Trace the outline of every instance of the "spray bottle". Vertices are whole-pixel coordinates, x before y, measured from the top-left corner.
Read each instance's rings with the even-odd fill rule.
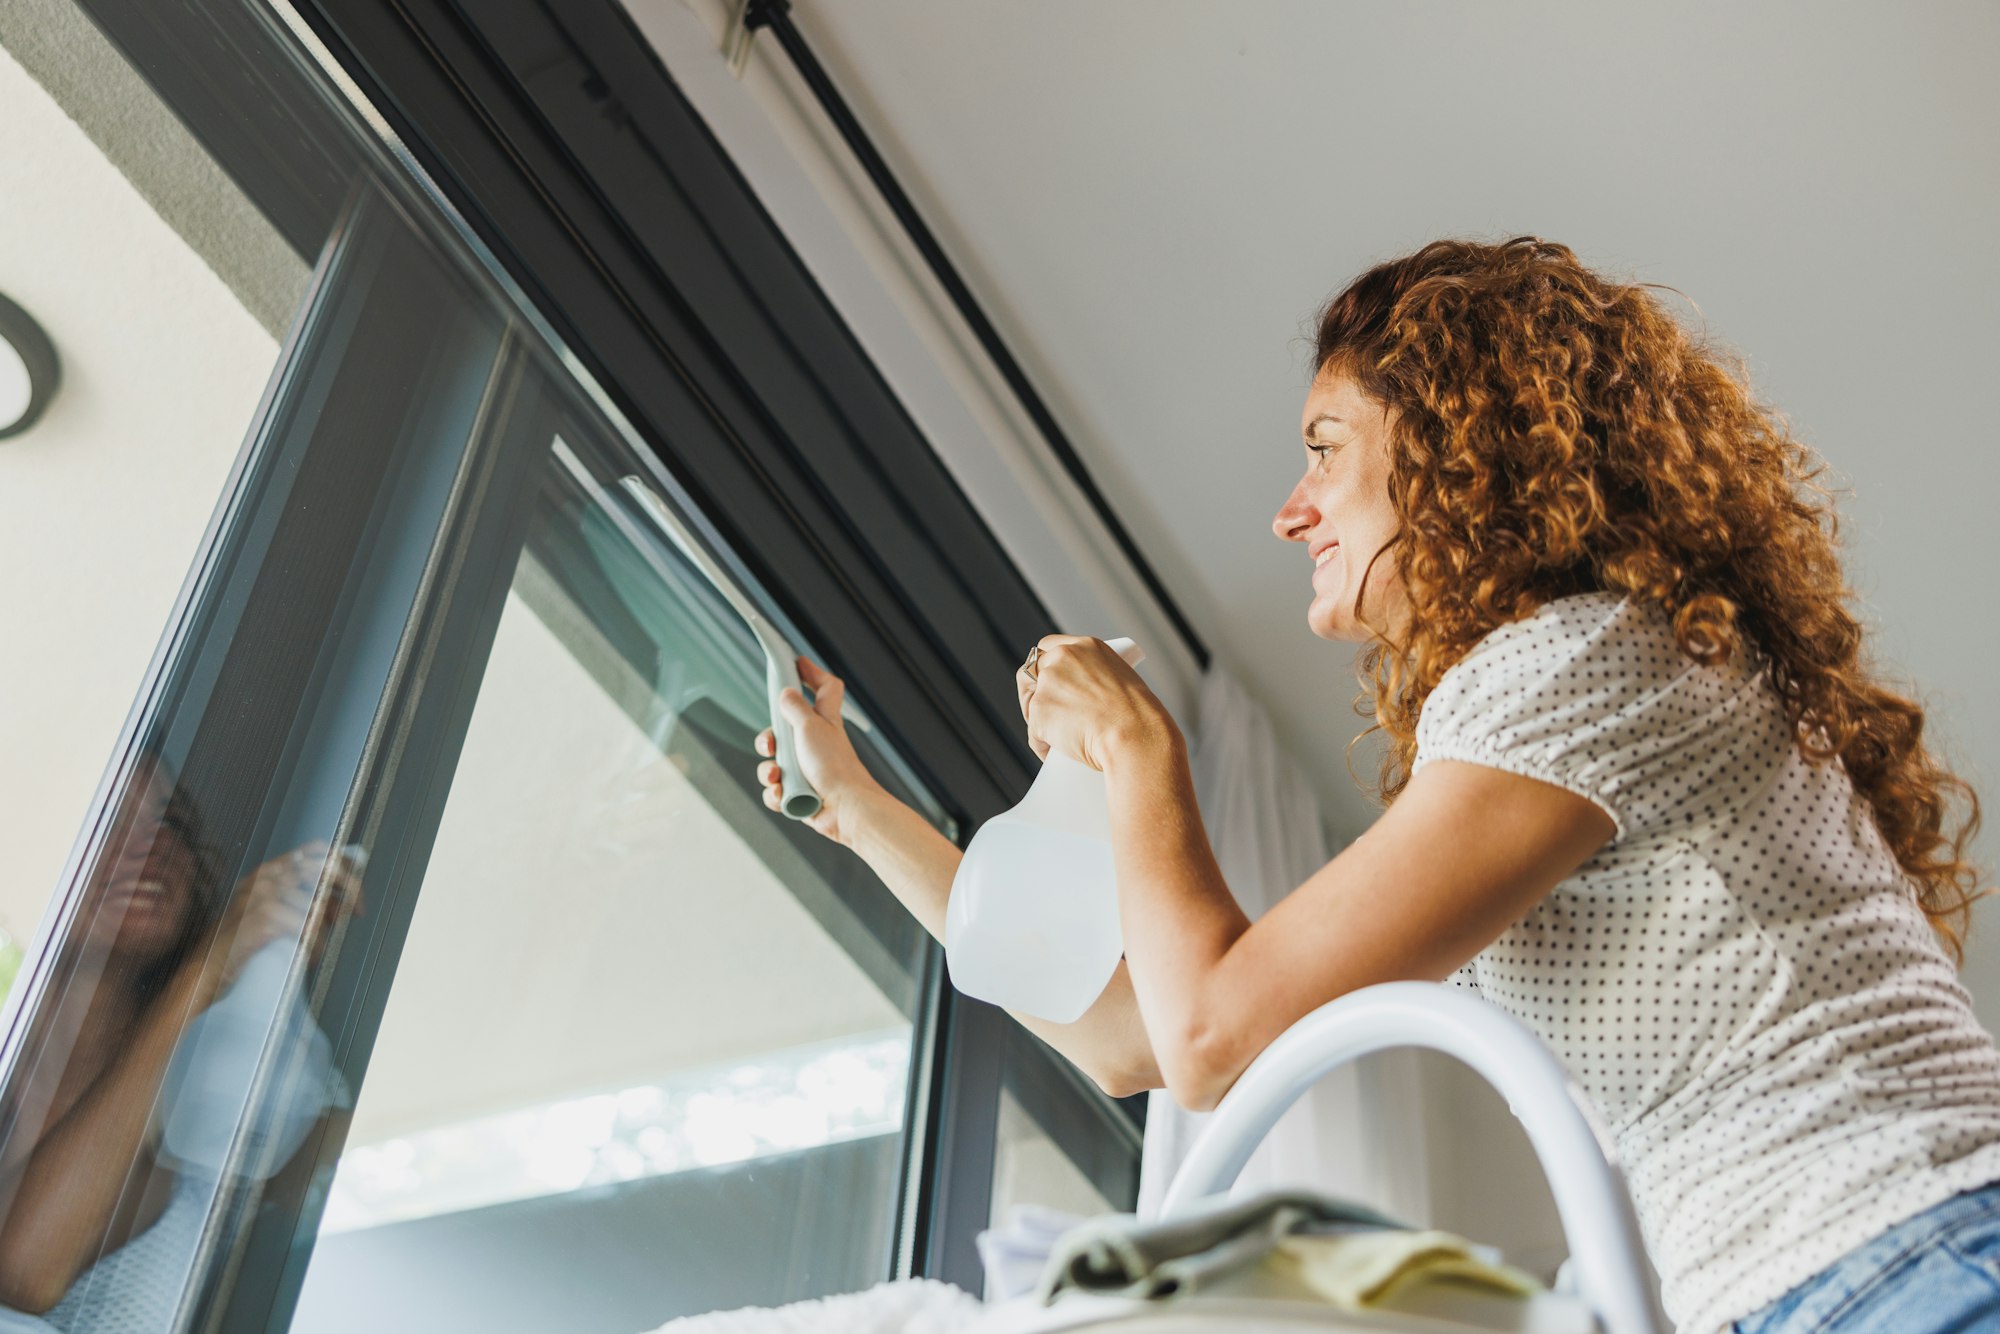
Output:
[[[968,844],[953,882],[947,905],[945,943],[950,979],[959,992],[1056,1023],[1074,1022],[1099,997],[1115,971],[1122,948],[1107,796],[1102,773],[1051,749],[1027,795],[1016,806],[985,821]],[[1106,641],[1129,664],[1136,667],[1145,655],[1131,639]]]

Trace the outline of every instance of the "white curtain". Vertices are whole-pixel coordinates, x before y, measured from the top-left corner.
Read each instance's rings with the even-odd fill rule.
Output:
[[[1225,881],[1253,920],[1324,865],[1330,856],[1319,805],[1305,775],[1277,743],[1268,717],[1218,659],[1213,661],[1201,684],[1190,754],[1198,804]],[[1333,1072],[1284,1116],[1249,1161],[1240,1179],[1246,1184],[1306,1186],[1370,1203],[1400,1217],[1421,1222],[1430,1214],[1416,1061],[1406,1053],[1388,1053]],[[1138,1209],[1143,1216],[1153,1212],[1207,1117],[1179,1107],[1164,1089],[1150,1093]]]

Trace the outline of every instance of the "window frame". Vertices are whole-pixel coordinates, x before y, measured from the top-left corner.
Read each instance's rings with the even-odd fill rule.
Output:
[[[1010,678],[1021,649],[1056,626],[769,216],[615,0],[482,0],[270,0],[265,6],[376,135],[428,222],[465,244],[599,410],[646,450],[682,508],[852,685],[857,700],[952,816],[961,844],[980,821],[1018,801],[1038,768],[1021,730]],[[951,991],[937,944],[928,946],[910,1079],[909,1157],[897,1225],[896,1276],[931,1275],[977,1291],[983,1283],[971,1236],[987,1224],[1002,1083],[1024,1080],[1042,1092],[1036,1119],[1080,1165],[1136,1153],[1145,1099],[1108,1100],[999,1010]],[[271,101],[317,125],[334,119],[264,75],[271,61],[294,61],[252,17],[186,0],[77,0],[230,171],[266,207],[296,248],[314,234],[299,218],[323,204],[330,172],[251,114]],[[205,540],[93,808],[102,811],[179,654],[217,553],[233,532],[242,485],[279,387],[275,380]],[[47,970],[31,967],[63,942],[75,902],[52,907],[6,1013],[6,1050],[15,1054],[46,993]],[[264,1327],[230,1288],[208,1292],[196,1322],[207,1329]],[[460,738],[477,686],[476,662],[454,687]],[[198,47],[184,37],[191,23],[212,24],[224,39]],[[72,882],[98,831],[81,837],[65,877]],[[303,311],[282,353],[287,366],[308,319]],[[293,162],[275,183],[262,170],[273,161]],[[425,799],[441,805],[448,768]]]
[[[1010,682],[1021,647],[1058,628],[721,147],[616,0],[488,0],[476,6],[445,0],[299,0],[296,10],[432,181],[638,431],[690,484],[691,501],[831,660],[958,822],[961,837],[1023,796],[1038,766],[1026,744]],[[943,986],[941,958],[933,988],[933,1047],[912,1071],[928,1083],[927,1120],[899,1274],[938,1277],[977,1291],[984,1283],[971,1237],[987,1225],[1004,1060],[1047,1063],[1038,1087],[1068,1090],[1048,1134],[1082,1163],[1099,1155],[1106,1107],[1132,1129],[1116,1131],[1135,1158],[1146,1098],[1105,1099],[1002,1012]],[[837,506],[827,504],[814,446],[833,437],[865,441],[871,456]],[[760,400],[759,387],[776,376],[843,388],[788,416]],[[711,417],[714,431],[668,430],[692,399]],[[769,550],[812,553],[787,569],[767,558]],[[659,209],[677,203],[684,230],[662,224]],[[762,314],[764,329],[740,329],[745,310]],[[713,238],[730,240],[722,266]]]

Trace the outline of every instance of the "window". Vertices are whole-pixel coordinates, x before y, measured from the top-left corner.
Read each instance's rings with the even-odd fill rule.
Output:
[[[491,1330],[641,1329],[699,1310],[808,1298],[867,1286],[891,1272],[908,1147],[905,1133],[925,955],[920,929],[853,857],[760,804],[750,740],[768,722],[763,656],[741,621],[656,527],[624,481],[640,463],[568,424],[549,444],[519,555],[300,1300],[295,1330],[426,1330],[471,1321]],[[871,767],[941,822],[936,805],[906,786],[859,712],[850,727]]]
[[[0,1020],[0,1303],[71,1331],[436,1327],[469,1319],[503,1328],[642,1328],[682,1312],[828,1293],[918,1271],[978,1286],[971,1235],[1008,1201],[1130,1205],[1138,1147],[1132,1119],[999,1013],[947,992],[939,951],[856,858],[760,805],[749,741],[768,716],[760,647],[678,544],[698,543],[797,645],[850,679],[850,727],[873,773],[952,838],[1019,795],[1029,771],[1010,695],[1015,646],[1044,632],[1032,599],[715,149],[643,61],[606,72],[666,120],[646,132],[702,159],[635,164],[615,136],[648,119],[577,114],[587,46],[607,61],[630,56],[597,0],[564,10],[569,56],[527,39],[550,11],[496,3],[490,47],[452,48],[455,18],[424,4],[283,6],[84,0],[107,60],[198,150],[146,168],[185,194],[206,189],[258,244],[196,250],[251,326],[285,331],[259,358],[191,357],[189,393],[268,374],[251,409],[237,387],[200,437],[245,423],[207,529],[185,559],[186,525],[157,524],[179,598],[114,609],[71,595],[61,632],[103,614],[158,638],[95,791],[65,818],[75,837]],[[623,281],[633,229],[589,213],[611,188],[504,176],[589,162],[695,211]],[[551,116],[543,128],[464,115],[514,61],[534,66],[546,104],[496,99],[481,116]],[[379,106],[329,76],[367,71],[428,159],[388,133]],[[155,535],[129,514],[94,531],[115,551]],[[51,736],[100,760],[106,745],[82,727]],[[444,173],[470,218],[416,164]]]

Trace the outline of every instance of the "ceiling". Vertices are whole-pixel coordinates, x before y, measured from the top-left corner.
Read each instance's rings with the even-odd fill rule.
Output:
[[[2000,357],[2000,252],[1990,241],[2000,209],[2000,7],[1971,4],[1594,5],[1348,4],[1316,0],[1039,0],[941,5],[922,0],[797,0],[794,15],[1203,636],[1266,702],[1346,834],[1370,818],[1342,760],[1354,723],[1351,654],[1307,632],[1308,564],[1301,548],[1275,540],[1269,523],[1303,461],[1296,435],[1312,313],[1361,268],[1440,236],[1534,233],[1568,242],[1591,264],[1681,289],[1712,334],[1746,353],[1754,381],[1850,483],[1850,559],[1889,665],[1915,675],[1938,708],[1946,749],[1988,778],[2000,778],[2000,715],[1985,686],[2000,634],[1971,593],[2000,579],[2000,552],[1985,538],[1987,497],[2000,488],[1990,420],[1977,392]]]

